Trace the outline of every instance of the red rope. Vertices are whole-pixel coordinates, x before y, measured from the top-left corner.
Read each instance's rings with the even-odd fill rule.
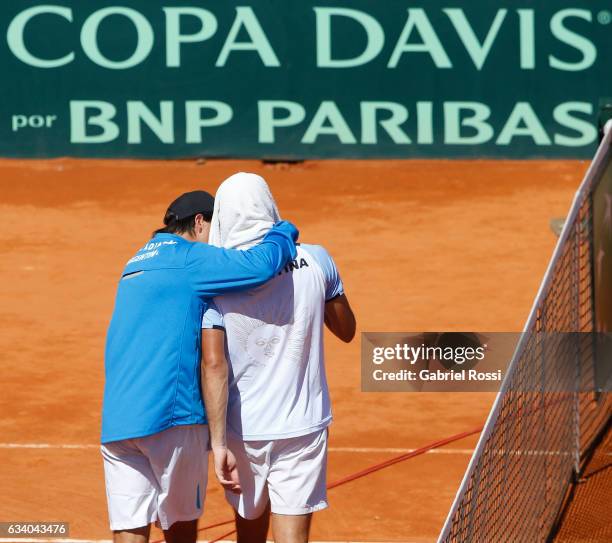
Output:
[[[479,427],[474,429],[451,436],[428,444],[411,452],[405,453],[380,463],[375,464],[365,469],[328,484],[327,489],[329,490],[353,481],[408,459],[424,454],[429,451],[443,446],[481,432],[483,428]],[[198,532],[232,523],[235,519],[230,519],[225,521],[205,526],[199,529]],[[237,530],[233,530],[210,541],[209,543],[216,543],[233,534]],[[151,542],[153,543],[163,543],[164,539]]]
[[[406,453],[370,467],[329,484],[326,488],[332,489],[370,474],[395,464],[425,453],[430,450],[440,447],[447,444],[481,432],[482,426],[475,429],[451,436],[431,443],[413,451]]]

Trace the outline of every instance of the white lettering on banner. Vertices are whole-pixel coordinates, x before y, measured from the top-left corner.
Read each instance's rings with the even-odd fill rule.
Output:
[[[275,129],[278,127],[284,127],[295,126],[301,123],[306,117],[306,110],[302,105],[296,102],[284,100],[273,100],[275,101],[260,100],[258,103],[259,125],[259,143],[275,143]],[[276,110],[283,110],[287,113],[281,117],[276,115]]]
[[[582,55],[582,59],[576,63],[568,62],[560,60],[553,56],[549,56],[549,62],[551,67],[561,70],[572,71],[579,71],[586,70],[594,64],[597,57],[597,51],[594,45],[591,41],[577,33],[568,29],[565,25],[565,21],[570,17],[580,18],[590,22],[592,21],[592,16],[590,11],[582,9],[564,9],[553,16],[551,20],[550,26],[552,34],[560,41],[578,50]]]
[[[444,142],[447,144],[456,145],[460,144],[467,145],[474,145],[486,143],[493,137],[494,131],[490,124],[486,122],[490,116],[491,110],[487,105],[476,102],[444,102],[445,136]],[[467,126],[471,128],[475,134],[468,136],[462,134],[462,128]],[[472,116],[462,116],[462,112],[466,110],[471,111]]]
[[[442,10],[448,16],[452,23],[465,48],[469,54],[477,70],[481,70],[496,38],[507,13],[508,9],[499,9],[484,41],[484,43],[480,43],[472,27],[465,14],[463,9],[455,8],[447,8]]]
[[[134,9],[121,7],[109,7],[98,10],[88,17],[83,25],[81,33],[81,45],[88,58],[101,67],[112,69],[126,69],[134,67],[143,62],[151,52],[154,42],[154,32],[152,26],[144,16]],[[127,59],[120,61],[113,61],[105,57],[101,52],[98,46],[98,30],[102,21],[112,15],[121,15],[129,19],[137,30],[137,38],[136,47],[132,54]]]
[[[102,101],[88,101],[74,100],[70,102],[71,135],[70,142],[78,144],[87,144],[106,143],[115,140],[119,135],[119,126],[112,120],[116,114],[116,109],[114,105],[110,103]],[[98,127],[98,134],[92,135],[87,133],[88,124]],[[88,115],[88,110],[97,110],[97,114],[92,115]]]
[[[520,67],[524,70],[534,70],[536,65],[535,56],[535,24],[534,9],[518,9],[517,12],[519,17],[520,55]]]
[[[374,15],[352,8],[314,6],[315,59],[317,68],[349,69],[363,66],[381,57],[388,69],[401,69],[416,55],[429,57],[433,66],[439,69],[453,69],[453,57],[460,55],[453,40],[445,44],[449,36],[456,35],[477,71],[483,69],[502,33],[513,30],[519,50],[518,67],[522,70],[534,70],[536,66],[536,45],[550,47],[551,41],[536,35],[536,20],[540,33],[545,32],[563,46],[562,53],[547,50],[538,58],[546,58],[549,68],[562,71],[586,71],[594,65],[598,56],[597,46],[585,33],[597,21],[590,9],[568,8],[552,13],[549,21],[543,21],[534,8],[497,9],[483,37],[478,37],[474,29],[474,17],[462,8],[446,7],[439,11],[444,17],[434,17],[435,10],[413,7],[400,14],[406,18],[399,35],[391,34]],[[134,68],[149,59],[156,40],[155,30],[150,20],[138,10],[120,6],[108,6],[88,14],[79,33],[82,53],[92,62],[106,69],[119,70]],[[59,68],[74,62],[76,42],[68,52],[58,44],[59,51],[40,57],[28,47],[26,29],[34,18],[54,16],[65,21],[51,24],[47,31],[68,34],[67,29],[79,30],[75,27],[74,8],[46,4],[25,8],[8,23],[6,38],[11,53],[23,63],[38,68]],[[181,66],[181,49],[183,45],[203,43],[216,35],[219,27],[218,18],[212,11],[196,6],[161,6],[165,20],[165,67],[176,68]],[[272,28],[265,29],[251,6],[236,6],[231,26],[215,61],[215,67],[231,66],[232,58],[242,52],[251,53],[263,66],[272,68],[282,66],[269,38]],[[136,32],[136,45],[122,60],[113,60],[104,55],[99,46],[100,38],[119,40],[106,27],[117,15],[129,20]],[[342,20],[349,21],[357,33],[365,36],[365,45],[349,57],[340,58],[334,55],[334,39],[345,39],[344,35],[334,31]],[[181,30],[181,22],[187,18],[196,19],[200,25],[188,34]],[[579,54],[577,60],[568,55],[567,49]],[[246,34],[247,39],[239,40],[239,34]],[[383,54],[387,41],[390,49]]]
[[[530,102],[517,102],[503,113],[502,121],[491,122],[491,106],[477,101],[416,102],[413,110],[405,104],[391,101],[361,101],[357,103],[359,114],[357,119],[346,114],[334,100],[324,100],[310,111],[304,105],[294,101],[278,100],[259,100],[257,104],[257,144],[283,144],[286,136],[291,133],[292,139],[305,145],[315,144],[330,138],[344,145],[369,145],[389,142],[396,145],[481,145],[490,144],[503,147],[526,140],[538,146],[582,147],[592,144],[597,139],[597,130],[590,119],[595,111],[590,102],[571,101],[557,104],[546,115],[554,120],[555,125],[546,127]],[[169,145],[175,143],[198,144],[210,142],[210,133],[216,128],[229,125],[235,117],[232,107],[224,102],[213,100],[193,100],[182,103],[165,99],[153,104],[130,100],[124,104],[125,116],[117,119],[118,106],[105,101],[72,100],[70,104],[71,144],[101,144],[115,141],[123,133],[128,144],[137,145],[144,143],[143,125],[149,129],[147,138]],[[15,132],[28,127],[41,128],[46,124],[43,116],[15,115],[12,121]],[[184,137],[178,137],[177,122],[185,126]],[[441,126],[441,133],[434,132],[434,126]],[[48,116],[50,126],[57,116]]]
[[[223,102],[209,100],[207,101],[187,101],[185,105],[186,131],[186,143],[202,143],[202,128],[220,126],[227,124],[233,119],[233,110],[229,105]],[[203,119],[202,114],[203,110],[211,110],[215,113],[213,116]]]
[[[381,52],[384,45],[385,37],[383,28],[375,18],[361,11],[347,8],[339,8],[315,7],[317,35],[317,66],[327,68],[348,68],[362,65],[371,61]],[[367,39],[365,49],[357,56],[353,58],[337,59],[332,58],[332,43],[331,16],[340,16],[349,18],[358,23],[365,30]]]
[[[417,116],[417,144],[431,144],[434,142],[433,129],[433,104],[430,102],[417,102],[416,106]]]
[[[116,119],[117,108],[111,103],[103,101],[90,101],[72,100],[70,104],[71,143],[89,144],[106,143],[116,140],[120,135],[120,129]],[[175,125],[174,102],[169,100],[159,101],[159,115],[156,115],[143,101],[127,101],[126,106],[127,128],[127,144],[142,144],[142,124],[146,125],[159,141],[166,144],[175,143]],[[230,122],[233,117],[233,109],[225,102],[206,100],[208,101],[185,101],[185,143],[202,143],[202,128],[221,126]],[[205,108],[216,112],[214,116],[202,120],[201,113]],[[96,133],[87,130],[90,126],[96,127]]]
[[[397,67],[401,56],[407,52],[422,52],[429,53],[437,68],[451,68],[452,64],[442,44],[425,12],[422,8],[412,8],[408,10],[408,18],[387,65],[390,69]],[[409,43],[409,40],[414,30],[417,30],[421,38],[422,43]]]
[[[379,124],[387,133],[395,144],[410,144],[411,140],[406,134],[400,126],[408,120],[408,109],[401,104],[390,102],[361,102],[361,116],[362,122],[361,139],[361,143],[366,144],[377,144],[378,140],[377,125]],[[387,111],[392,115],[385,119],[378,119],[378,111]]]
[[[525,102],[518,102],[513,109],[496,142],[499,145],[509,145],[516,136],[526,136],[531,137],[536,145],[550,145],[551,141],[537,115],[530,104]]]
[[[32,115],[16,114],[11,117],[12,132],[16,132],[25,128],[50,128],[57,119],[57,115]]]
[[[154,113],[141,101],[127,101],[128,144],[138,144],[142,142],[141,127],[143,123],[158,137],[161,142],[169,144],[174,143],[174,125],[173,102],[169,101],[160,101],[160,118],[156,117]]]
[[[264,65],[268,67],[276,67],[280,66],[280,62],[270,44],[252,8],[247,6],[236,7],[236,16],[229,33],[217,60],[215,66],[220,67],[224,67],[229,56],[232,51],[256,51],[259,55]],[[242,28],[249,34],[250,41],[246,42],[238,42],[237,38]]]
[[[556,145],[568,147],[576,147],[588,145],[597,139],[597,130],[594,125],[582,119],[570,115],[571,111],[588,115],[593,115],[593,108],[592,104],[584,102],[567,102],[558,105],[553,112],[553,119],[562,126],[578,133],[579,137],[571,137],[561,134],[554,134],[554,141]]]
[[[301,141],[302,143],[309,144],[315,143],[320,135],[335,135],[342,144],[352,144],[357,142],[341,112],[333,101],[323,101],[314,116]]]
[[[69,8],[58,6],[47,5],[43,6],[35,6],[27,9],[19,13],[10,23],[7,30],[7,43],[12,53],[20,60],[26,64],[40,68],[54,68],[66,65],[73,61],[75,56],[74,52],[71,52],[62,57],[54,59],[42,59],[31,54],[27,48],[24,41],[24,33],[26,25],[33,17],[42,14],[53,14],[58,15],[71,22],[73,21],[72,10]]]
[[[155,38],[154,30],[147,18],[138,11],[131,8],[116,6],[111,6],[93,12],[85,20],[81,29],[80,37],[81,47],[87,58],[103,68],[118,70],[133,68],[146,60],[153,49]],[[216,17],[210,11],[196,7],[162,7],[166,21],[166,67],[180,67],[181,63],[180,49],[182,43],[193,43],[206,41],[216,33],[218,26]],[[263,65],[267,67],[279,67],[280,62],[267,37],[253,9],[247,6],[238,6],[236,10],[235,18],[215,65],[219,67],[225,66],[231,53],[238,51],[253,51],[257,53]],[[61,6],[43,5],[29,8],[21,12],[13,18],[7,29],[7,41],[12,54],[26,64],[40,68],[57,68],[73,62],[75,58],[75,52],[71,51],[62,57],[51,59],[42,59],[32,54],[27,47],[24,38],[25,28],[29,21],[38,15],[55,14],[73,23],[73,9]],[[99,48],[99,28],[102,22],[112,15],[120,15],[130,20],[137,32],[136,46],[128,58],[121,60],[112,60],[106,57]],[[192,34],[183,34],[180,29],[181,18],[185,16],[197,17],[202,25],[199,30]],[[249,37],[249,41],[238,41],[238,36],[243,28]]]
[[[519,102],[514,105],[496,140],[494,127],[489,120],[492,111],[489,106],[480,102],[449,102],[442,103],[444,127],[443,142],[448,145],[480,145],[491,143],[502,146],[508,145],[520,137],[530,138],[537,145],[552,145],[551,139],[530,103]],[[393,143],[408,145],[412,142],[404,126],[408,120],[408,109],[402,104],[394,102],[365,102],[360,102],[361,144],[380,143],[376,131],[377,123],[385,130]],[[594,126],[586,120],[579,118],[575,114],[592,115],[594,106],[587,102],[570,102],[560,104],[554,109],[553,117],[562,128],[577,132],[575,136],[555,133],[553,137],[556,145],[571,147],[588,145],[596,140],[597,132]],[[259,143],[275,143],[278,139],[277,128],[295,127],[308,120],[305,108],[297,102],[267,102],[259,102]],[[321,136],[334,136],[343,144],[357,143],[350,126],[336,104],[331,101],[323,101],[308,124],[301,142],[307,144],[316,143]],[[416,142],[422,145],[435,144],[433,130],[433,102],[416,102]],[[290,115],[275,120],[273,111],[282,106]],[[391,116],[385,120],[378,120],[377,114],[379,110],[391,111]]]
[[[181,57],[180,55],[182,43],[193,43],[206,41],[212,37],[217,30],[218,25],[216,17],[209,11],[201,8],[179,7],[167,7],[163,9],[166,15],[166,65],[169,67],[181,67]],[[190,34],[185,34],[181,33],[181,17],[186,16],[196,17],[200,22],[200,28],[197,32]]]

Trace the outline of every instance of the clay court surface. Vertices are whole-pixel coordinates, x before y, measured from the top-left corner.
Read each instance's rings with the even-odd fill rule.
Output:
[[[565,215],[588,163],[549,161],[338,161],[267,165],[255,161],[151,162],[60,159],[49,161],[0,161],[2,229],[0,341],[3,374],[0,383],[0,521],[69,521],[72,538],[109,539],[101,460],[97,447],[103,384],[103,347],[117,280],[124,264],[159,225],[168,203],[183,191],[202,188],[213,192],[224,178],[239,170],[258,172],[268,180],[283,215],[300,226],[302,241],[324,244],[336,258],[361,331],[521,331],[556,241],[548,225],[551,218]],[[327,365],[335,417],[331,430],[329,482],[408,450],[482,425],[494,396],[482,394],[377,394],[360,392],[360,341],[347,345],[326,336]],[[475,435],[330,491],[330,509],[315,516],[312,538],[319,541],[435,541],[477,440]],[[210,481],[203,524],[232,517],[215,480]],[[205,540],[224,534],[225,527],[203,533]],[[50,444],[50,448],[11,447],[7,444]]]
[[[610,520],[610,501],[612,497],[612,429],[608,427],[607,431],[600,442],[590,454],[579,480],[572,488],[561,518],[560,528],[554,540],[555,543],[585,543],[608,542],[612,540],[612,524]]]

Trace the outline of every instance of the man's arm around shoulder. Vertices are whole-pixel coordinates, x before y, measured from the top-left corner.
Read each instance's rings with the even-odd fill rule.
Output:
[[[280,221],[266,235],[261,243],[245,251],[219,248],[203,244],[196,244],[191,248],[187,263],[190,280],[194,288],[202,297],[212,297],[226,293],[247,290],[263,284],[275,276],[286,264],[290,260],[296,257],[296,250],[295,246],[299,233],[293,224],[286,221]]]

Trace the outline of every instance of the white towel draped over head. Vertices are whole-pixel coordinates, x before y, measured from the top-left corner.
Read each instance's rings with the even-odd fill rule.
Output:
[[[215,196],[214,210],[210,230],[209,244],[219,247],[245,250],[259,243],[274,224],[279,221],[280,217],[277,206],[266,182],[261,176],[250,173],[239,172],[226,179],[219,187]]]

